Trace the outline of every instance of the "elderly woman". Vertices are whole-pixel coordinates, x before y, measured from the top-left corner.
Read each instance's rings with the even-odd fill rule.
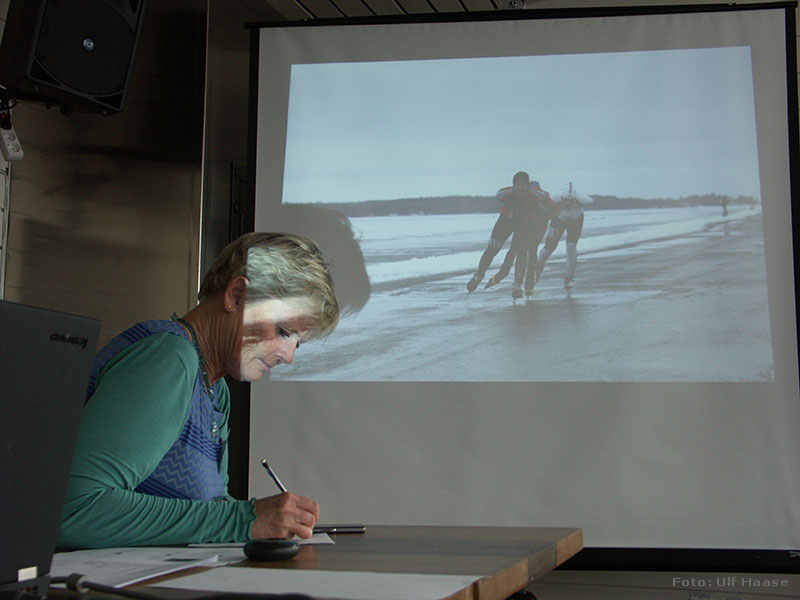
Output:
[[[182,317],[138,323],[112,340],[95,358],[60,528],[59,546],[66,548],[241,541],[257,538],[309,537],[320,512],[315,501],[290,493],[254,500],[234,500],[227,493],[229,391],[223,376],[253,382],[276,365],[292,362],[296,348],[307,340],[329,334],[338,322],[339,310],[327,265],[314,241],[295,235],[268,233],[245,234],[222,251],[202,282],[198,305]]]

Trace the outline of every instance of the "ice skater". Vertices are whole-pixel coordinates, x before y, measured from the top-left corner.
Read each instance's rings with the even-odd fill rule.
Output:
[[[524,219],[532,214],[534,203],[541,192],[537,182],[531,183],[527,172],[519,171],[513,176],[512,186],[502,188],[496,193],[496,198],[503,206],[491,233],[487,247],[480,258],[477,270],[467,283],[466,288],[468,292],[474,291],[482,279],[494,258],[517,227]]]
[[[566,273],[563,286],[568,290],[574,288],[574,279],[577,263],[577,243],[581,235],[584,219],[583,206],[593,202],[593,198],[575,191],[570,181],[568,190],[558,192],[552,196],[553,201],[560,207],[559,215],[551,218],[546,232],[544,244],[538,254],[536,273],[536,281],[538,281],[546,263],[566,230],[567,234],[566,245]]]
[[[537,267],[537,250],[547,228],[549,220],[559,214],[560,208],[540,186],[538,181],[533,181],[531,185],[533,199],[531,211],[521,216],[515,229],[510,248],[498,272],[490,278],[485,287],[489,288],[498,283],[507,276],[514,264],[514,282],[512,286],[512,298],[517,299],[522,297],[522,287],[524,283],[525,294],[528,298],[534,294],[535,275]]]

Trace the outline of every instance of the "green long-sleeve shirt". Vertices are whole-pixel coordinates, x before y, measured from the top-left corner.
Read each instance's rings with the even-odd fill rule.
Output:
[[[58,546],[64,548],[81,548],[144,545],[161,545],[203,542],[246,541],[255,518],[253,501],[235,500],[227,496],[219,500],[206,501],[159,497],[134,491],[136,487],[146,479],[179,437],[186,421],[198,367],[198,355],[189,341],[171,333],[157,333],[141,340],[121,352],[107,363],[98,376],[96,390],[84,410],[63,512]],[[228,437],[229,391],[223,380],[219,388],[219,408],[223,415],[219,430],[224,442]],[[220,468],[224,469],[227,490],[227,450]]]

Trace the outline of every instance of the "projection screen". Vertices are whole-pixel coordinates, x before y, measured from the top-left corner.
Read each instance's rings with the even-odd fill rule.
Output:
[[[800,547],[800,415],[790,173],[796,97],[786,84],[794,53],[792,4],[746,6],[509,13],[456,20],[289,24],[271,24],[254,29],[250,174],[255,196],[255,229],[298,232],[318,240],[328,257],[344,314],[332,336],[299,347],[292,365],[281,365],[251,388],[250,491],[255,497],[276,493],[258,462],[266,456],[289,489],[320,501],[323,522],[408,524],[582,527],[586,547],[639,548],[791,549]],[[571,185],[585,200],[572,289],[564,288],[570,259],[566,231],[545,263],[531,296],[511,298],[514,273],[487,289],[507,253],[508,239],[473,293],[466,292],[502,207],[494,195],[522,170],[554,199]]]

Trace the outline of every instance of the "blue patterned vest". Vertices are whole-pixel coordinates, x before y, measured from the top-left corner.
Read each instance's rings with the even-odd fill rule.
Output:
[[[200,500],[210,500],[226,495],[225,483],[226,473],[222,466],[225,444],[218,431],[214,430],[214,424],[222,423],[228,417],[220,412],[218,404],[213,406],[204,384],[201,371],[198,367],[186,423],[180,435],[152,473],[138,485],[135,491],[156,496]],[[163,332],[179,335],[191,343],[187,333],[179,324],[165,320],[158,320],[138,323],[114,338],[94,357],[86,400],[87,404],[95,392],[97,377],[107,362],[125,349],[148,336]],[[214,397],[218,399],[222,379],[213,385]]]

